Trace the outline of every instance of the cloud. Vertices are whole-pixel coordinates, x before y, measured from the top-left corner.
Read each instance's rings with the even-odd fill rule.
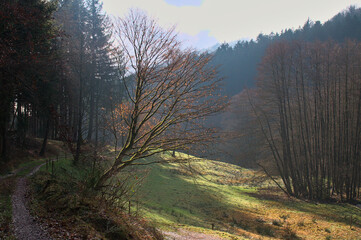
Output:
[[[178,6],[178,7],[189,6],[201,6],[204,0],[163,0],[167,3],[171,5]]]
[[[187,41],[191,42],[196,41],[192,38],[198,39],[200,32],[206,29],[210,31],[203,37],[207,40],[206,36],[214,38],[219,42],[231,42],[247,37],[252,38],[256,38],[259,33],[268,34],[272,32],[279,32],[283,29],[290,28],[296,28],[301,25],[309,18],[314,21],[319,20],[323,22],[329,19],[343,9],[352,4],[360,6],[360,0],[305,0],[301,1],[297,0],[233,0],[158,0],[103,0],[104,4],[104,9],[109,13],[118,16],[123,16],[133,7],[143,9],[152,17],[158,20],[159,24],[163,27],[167,28],[175,24],[178,32],[188,35]]]
[[[199,34],[193,35],[192,35],[184,33],[180,33],[178,36],[179,38],[182,42],[184,47],[190,47],[198,49],[205,49],[213,46],[217,44],[218,44],[218,42],[216,38],[212,36],[210,36],[210,31],[208,30],[203,30],[198,33]]]

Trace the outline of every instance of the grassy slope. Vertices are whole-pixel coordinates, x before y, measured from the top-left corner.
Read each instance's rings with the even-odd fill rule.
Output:
[[[240,168],[233,165],[202,159],[190,165],[168,164],[150,166],[150,173],[137,197],[140,202],[140,211],[148,218],[164,228],[174,227],[191,228],[201,231],[211,232],[211,223],[215,224],[215,228],[226,238],[224,231],[235,235],[227,235],[230,239],[234,236],[271,238],[270,237],[294,239],[298,236],[303,239],[361,239],[361,210],[347,204],[317,204],[288,198],[270,183],[262,181],[261,177],[250,170]],[[163,155],[162,158],[169,158],[169,155]],[[352,215],[352,227],[350,224]]]
[[[39,171],[31,179],[32,183],[30,207],[33,215],[39,216],[39,221],[48,226],[48,230],[54,239],[107,239],[111,240],[126,239],[134,239],[151,240],[162,239],[162,236],[158,230],[147,222],[140,218],[135,218],[126,214],[123,210],[108,204],[101,195],[93,190],[94,180],[91,167],[93,162],[81,162],[81,166],[77,167],[72,164],[72,159],[61,157],[57,160],[52,162],[51,164],[42,166]]]
[[[227,239],[238,239],[254,237],[266,239],[270,237],[294,239],[298,236],[304,239],[361,239],[361,210],[346,204],[316,204],[287,198],[284,194],[274,187],[272,183],[265,181],[262,176],[250,170],[240,168],[233,165],[201,159],[190,164],[174,164],[152,165],[145,167],[150,169],[149,175],[134,200],[139,199],[140,203],[140,212],[153,222],[164,229],[183,228],[203,232],[217,234]],[[20,166],[24,171],[17,173],[22,176],[41,161],[37,160]],[[10,195],[6,193],[6,198],[1,199],[0,205],[4,206],[8,205]],[[3,215],[5,218],[10,214],[11,208],[6,208]],[[171,155],[163,154],[162,158],[169,159]],[[209,230],[214,223],[216,231]],[[68,160],[63,167],[67,168]],[[78,175],[74,171],[71,175]],[[132,207],[134,212],[137,207]],[[60,160],[57,165],[63,163]],[[136,205],[133,200],[132,206]],[[350,224],[352,216],[352,227]]]

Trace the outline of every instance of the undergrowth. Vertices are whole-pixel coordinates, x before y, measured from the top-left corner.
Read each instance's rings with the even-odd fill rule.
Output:
[[[9,151],[8,161],[0,163],[0,175],[6,175],[14,173],[17,173],[18,170],[23,171],[21,175],[24,176],[26,172],[22,170],[29,169],[38,165],[37,161],[41,161],[45,159],[57,157],[55,156],[59,155],[63,155],[63,153],[67,151],[63,143],[59,141],[52,140],[48,140],[45,156],[39,156],[39,151],[41,147],[42,139],[36,138],[26,138],[24,145],[20,147],[13,143]]]
[[[15,178],[11,177],[13,178],[9,178],[0,180],[0,239],[9,240],[15,239],[11,226],[12,222],[11,196],[14,189],[15,183]]]
[[[95,239],[163,239],[162,235],[151,225],[143,219],[135,217],[125,213],[124,210],[109,202],[105,196],[93,189],[94,184],[99,175],[90,168],[84,166],[92,165],[84,162],[82,166],[78,167],[73,166],[70,160],[60,160],[47,170],[45,165],[41,171],[32,178],[32,198],[31,205],[33,214],[38,215],[43,222],[48,228],[53,237],[57,239],[70,238]]]

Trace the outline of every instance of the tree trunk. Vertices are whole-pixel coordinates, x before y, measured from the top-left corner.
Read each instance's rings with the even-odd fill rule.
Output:
[[[10,106],[11,104],[9,100],[5,97],[1,100],[0,107],[1,107],[0,112],[0,161],[3,162],[7,162],[8,158],[7,143],[7,133],[8,121],[10,114]],[[0,96],[3,95],[0,88]]]
[[[90,142],[92,138],[94,118],[94,89],[93,84],[94,79],[93,81],[92,79],[90,84],[92,85],[90,89],[90,106],[89,119],[89,123],[87,139]]]
[[[0,144],[1,150],[1,161],[3,162],[7,162],[8,158],[7,149],[7,143],[6,124],[7,123],[2,121],[1,123],[0,130],[0,140],[1,146]]]
[[[49,116],[46,122],[45,134],[44,137],[41,149],[39,153],[39,156],[44,156],[47,144],[48,137],[49,133],[50,123],[50,118]]]
[[[83,49],[84,41],[84,37],[81,32],[80,42],[80,46],[79,67],[79,90],[78,109],[78,116],[77,137],[76,152],[74,158],[74,162],[73,160],[74,165],[77,165],[79,161],[81,147],[82,141],[82,122],[83,98],[83,78],[82,74],[83,62],[83,55],[84,47]]]
[[[78,108],[79,108],[78,113],[78,121],[77,134],[77,138],[76,151],[74,159],[74,165],[77,165],[79,161],[81,147],[82,141],[82,80],[80,80],[80,86]]]

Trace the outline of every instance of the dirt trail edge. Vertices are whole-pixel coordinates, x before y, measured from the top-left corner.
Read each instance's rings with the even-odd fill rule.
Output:
[[[47,240],[51,239],[47,232],[39,226],[33,217],[31,216],[29,211],[26,206],[27,204],[27,197],[26,199],[27,191],[27,178],[37,172],[45,163],[43,163],[33,169],[31,173],[24,177],[19,178],[17,182],[15,190],[12,197],[12,206],[13,224],[15,236],[18,240]]]

